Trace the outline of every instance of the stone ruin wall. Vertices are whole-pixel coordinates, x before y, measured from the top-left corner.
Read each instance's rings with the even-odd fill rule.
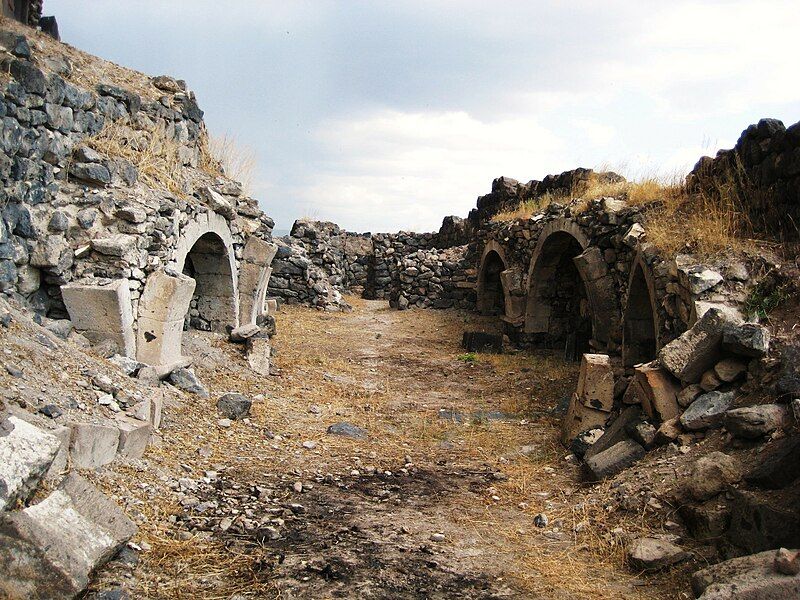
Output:
[[[687,178],[689,188],[715,198],[721,194],[730,195],[749,216],[754,228],[758,232],[771,234],[780,240],[793,241],[800,239],[800,121],[787,128],[781,121],[774,119],[763,119],[744,130],[733,148],[728,150],[720,150],[714,158],[706,156],[701,158]]]
[[[2,59],[9,74],[0,87],[0,197],[0,291],[31,308],[44,319],[71,322],[93,342],[115,343],[117,352],[150,363],[168,364],[180,358],[180,334],[185,324],[200,329],[225,330],[252,323],[263,313],[270,261],[275,250],[270,238],[274,223],[242,189],[241,184],[202,170],[205,133],[202,112],[185,84],[165,76],[142,80],[147,96],[107,83],[83,88],[68,58],[49,52],[40,56],[36,44],[29,44],[25,36],[12,30],[0,32],[0,42],[6,49]],[[160,145],[175,155],[176,184],[171,187],[144,181],[135,164],[104,144],[124,144],[135,153]]]

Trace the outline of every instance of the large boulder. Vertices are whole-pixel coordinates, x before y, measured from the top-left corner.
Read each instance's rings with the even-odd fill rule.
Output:
[[[87,587],[90,573],[110,559],[136,533],[136,528],[119,507],[90,483],[76,474],[70,474],[55,491],[42,501],[23,510],[8,514],[0,523],[0,597],[16,600],[32,598],[73,598]]]
[[[774,569],[775,550],[769,550],[760,553],[731,559],[705,568],[695,573],[691,579],[691,586],[696,597],[706,600],[792,600],[800,597],[800,577],[783,575]]]
[[[15,508],[16,503],[27,501],[47,473],[61,447],[61,441],[56,437],[16,417],[12,416],[0,424],[0,513]]]

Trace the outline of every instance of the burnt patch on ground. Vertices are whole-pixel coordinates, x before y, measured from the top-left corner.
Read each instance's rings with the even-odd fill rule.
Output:
[[[193,491],[195,499],[200,501],[180,516],[179,524],[195,533],[207,532],[235,553],[253,557],[252,570],[272,581],[281,597],[438,598],[505,598],[510,591],[492,575],[488,575],[451,545],[452,531],[440,535],[436,523],[437,505],[451,515],[453,498],[479,494],[496,479],[492,472],[417,469],[411,466],[399,472],[338,478],[329,475],[303,487],[282,481],[242,482],[235,478],[221,477]]]

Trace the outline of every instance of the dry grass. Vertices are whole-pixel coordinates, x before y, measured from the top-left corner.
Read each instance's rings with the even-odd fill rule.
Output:
[[[200,168],[212,175],[223,175],[242,184],[245,193],[251,193],[253,180],[257,163],[255,150],[242,144],[232,135],[226,134],[219,137],[206,135],[202,137]]]
[[[185,195],[184,167],[177,151],[182,146],[167,131],[164,126],[158,125],[151,131],[134,130],[128,123],[120,121],[107,122],[99,133],[86,139],[87,145],[109,158],[120,158],[128,160],[137,168],[140,180],[151,187],[168,189],[171,193],[181,196]]]

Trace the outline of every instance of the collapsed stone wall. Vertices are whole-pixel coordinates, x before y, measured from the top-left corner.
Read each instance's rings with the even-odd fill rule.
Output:
[[[687,178],[688,185],[691,189],[717,198],[722,195],[729,197],[747,214],[756,230],[773,234],[782,239],[791,240],[800,239],[800,121],[787,128],[781,121],[774,119],[763,119],[744,130],[733,148],[729,150],[720,150],[714,158],[706,156],[701,158]]]

